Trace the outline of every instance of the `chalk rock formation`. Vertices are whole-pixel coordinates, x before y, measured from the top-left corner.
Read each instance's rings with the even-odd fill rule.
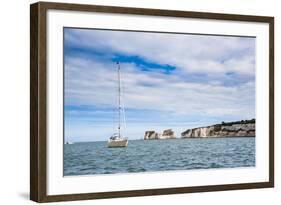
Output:
[[[144,140],[158,139],[159,135],[157,132],[153,131],[146,131],[144,136]]]
[[[171,129],[166,129],[168,130],[164,130],[162,134],[158,133],[154,131],[146,131],[144,136],[144,140],[160,139],[175,139],[176,137],[174,131]]]
[[[252,120],[241,121],[235,122],[225,123],[213,125],[211,126],[188,129],[185,131],[181,133],[181,137],[184,138],[189,138],[210,137],[225,137],[246,136],[244,137],[251,136],[255,136],[255,121],[254,119]]]
[[[171,129],[166,129],[168,130],[164,130],[162,135],[159,136],[159,139],[172,139],[176,138],[174,131]]]

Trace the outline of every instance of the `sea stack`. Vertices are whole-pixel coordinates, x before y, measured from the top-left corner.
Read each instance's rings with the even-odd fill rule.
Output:
[[[171,129],[166,129],[168,130],[164,130],[162,136],[161,134],[161,139],[172,139],[176,138],[175,135],[174,131]]]
[[[144,140],[165,139],[175,139],[176,137],[174,131],[171,129],[166,129],[168,130],[164,130],[162,134],[158,133],[155,131],[146,131],[144,136]]]
[[[144,136],[144,140],[147,140],[158,139],[158,135],[159,135],[157,132],[153,131],[146,131]]]

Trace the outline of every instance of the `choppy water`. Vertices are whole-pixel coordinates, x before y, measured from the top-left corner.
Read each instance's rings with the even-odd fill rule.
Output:
[[[168,140],[130,140],[127,148],[107,148],[107,142],[87,142],[64,145],[64,176],[79,175],[102,174],[124,173],[133,172],[160,171],[218,168],[248,167],[255,166],[255,137],[239,137],[235,138],[178,139]]]

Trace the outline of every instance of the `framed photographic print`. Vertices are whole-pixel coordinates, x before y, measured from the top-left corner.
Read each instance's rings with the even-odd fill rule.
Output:
[[[242,189],[274,187],[274,17],[134,8],[40,2],[31,5],[30,32],[31,92],[30,185],[30,199],[39,202],[44,202],[138,196]]]

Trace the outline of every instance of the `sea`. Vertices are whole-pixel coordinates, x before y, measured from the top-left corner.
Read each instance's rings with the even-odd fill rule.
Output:
[[[179,139],[153,140],[130,140],[126,148],[107,148],[107,141],[87,142],[82,142],[64,145],[64,176],[90,175],[103,174],[130,173],[181,170],[208,169],[227,168],[250,167],[255,166],[255,137],[223,137],[221,138],[201,138]]]

